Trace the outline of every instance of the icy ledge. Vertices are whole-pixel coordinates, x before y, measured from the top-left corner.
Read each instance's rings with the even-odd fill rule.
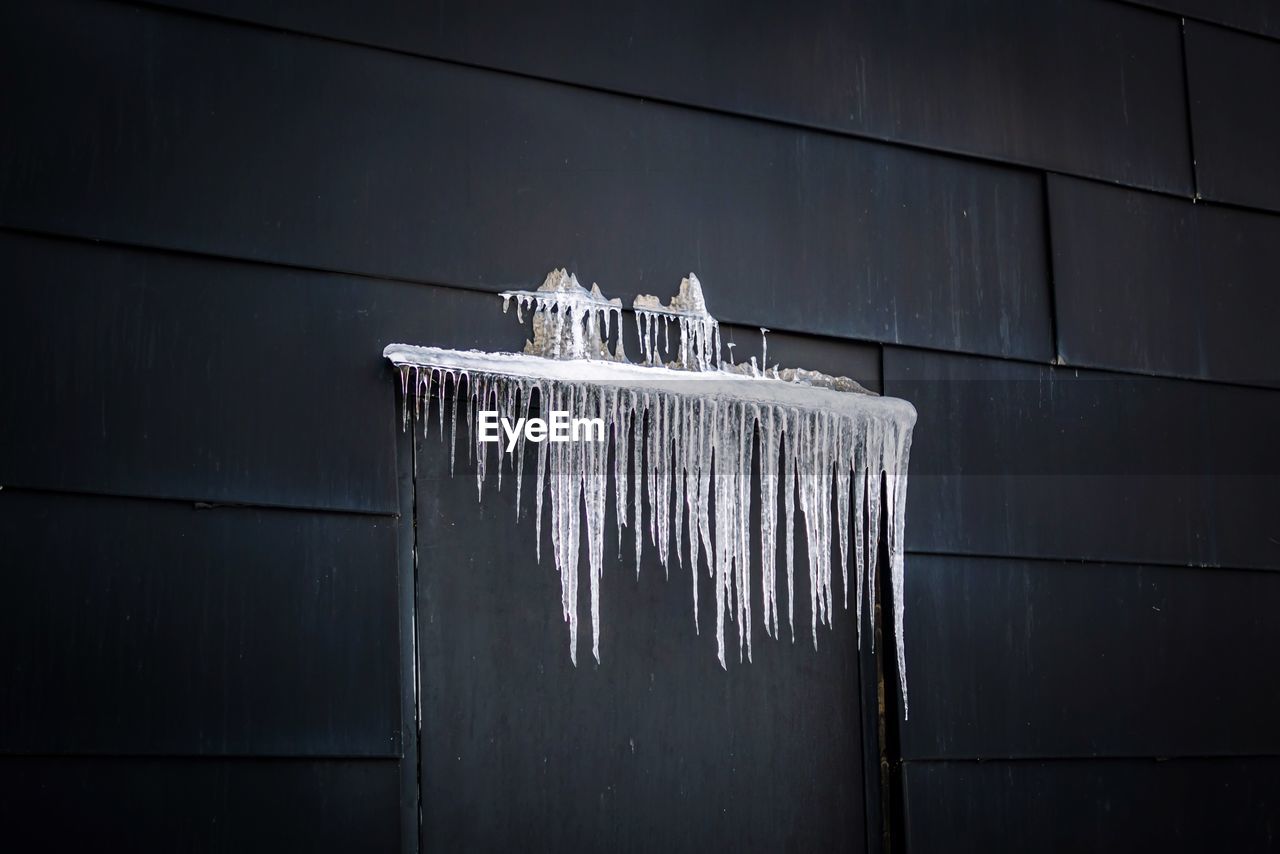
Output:
[[[855,614],[860,638],[862,604],[874,597],[881,513],[886,525],[898,672],[906,711],[903,617],[905,495],[910,444],[916,414],[909,402],[872,395],[850,380],[798,369],[726,364],[721,360],[718,324],[706,311],[698,278],[690,275],[667,307],[651,296],[637,297],[634,307],[644,365],[630,364],[623,351],[621,302],[585,289],[563,270],[556,270],[538,291],[507,292],[503,305],[515,298],[519,315],[532,308],[534,337],[520,355],[391,344],[383,352],[400,372],[406,426],[411,415],[427,429],[430,401],[438,400],[438,423],[443,437],[445,406],[450,408],[451,470],[457,431],[456,409],[463,400],[481,495],[491,446],[514,467],[518,507],[526,440],[519,434],[509,455],[506,442],[481,443],[475,425],[478,410],[495,410],[512,421],[538,411],[567,410],[575,417],[602,418],[615,451],[610,462],[609,442],[537,443],[536,550],[540,551],[543,500],[549,496],[551,536],[574,663],[577,655],[579,555],[585,506],[593,653],[599,662],[600,598],[609,471],[613,473],[619,552],[623,543],[623,526],[631,525],[638,569],[646,523],[641,493],[648,492],[648,535],[667,571],[673,538],[677,565],[683,565],[684,511],[687,506],[694,623],[699,621],[697,573],[700,553],[714,582],[718,657],[726,665],[725,618],[737,623],[739,656],[752,657],[751,550],[751,468],[757,442],[759,446],[761,613],[766,633],[776,638],[781,624],[777,590],[778,486],[783,486],[787,626],[794,641],[795,510],[799,503],[807,543],[811,637],[816,648],[819,623],[830,625],[834,613],[832,535],[838,539],[843,607],[848,608],[850,555],[854,565]],[[612,318],[617,346],[608,350]]]

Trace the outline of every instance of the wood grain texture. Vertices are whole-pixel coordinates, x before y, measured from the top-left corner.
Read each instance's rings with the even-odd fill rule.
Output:
[[[1275,81],[1280,78],[1280,42],[1192,22],[1186,28],[1187,78],[1199,193],[1208,199],[1280,211],[1280,159],[1275,154],[1280,148],[1280,113],[1275,106]]]
[[[786,631],[785,592],[781,595],[784,640],[768,639],[757,619],[752,662],[738,662],[736,624],[726,625],[730,664],[723,671],[716,657],[713,581],[700,569],[701,632],[694,629],[688,561],[666,574],[648,542],[637,577],[629,528],[619,557],[613,511],[606,515],[601,603],[601,664],[592,659],[585,542],[581,553],[578,665],[571,664],[548,523],[542,527],[541,564],[535,558],[533,454],[525,459],[521,521],[516,525],[513,478],[507,471],[500,493],[491,467],[481,503],[465,452],[459,449],[457,477],[450,477],[448,442],[438,440],[433,423],[432,436],[420,441],[418,458],[419,616],[421,663],[423,845],[432,850],[553,851],[861,850],[865,842],[861,687],[853,611],[839,611],[833,629],[821,629],[816,652],[809,639],[807,575],[797,570],[796,643]],[[751,585],[759,591],[758,567]]]
[[[513,316],[502,316],[498,298],[479,293],[0,233],[0,265],[11,283],[0,318],[0,359],[6,374],[0,396],[6,415],[0,447],[0,484],[106,493],[383,513],[397,512],[394,438],[399,429],[394,374],[380,354],[389,341],[428,341],[445,346],[519,348],[525,336]]]
[[[724,321],[808,333],[1047,359],[1051,353],[1041,180],[1026,172],[625,98],[378,51],[159,11],[56,1],[5,8],[0,67],[27,85],[0,95],[0,107],[25,133],[0,139],[0,224],[150,245],[494,291],[538,284],[551,267],[569,265],[610,293],[669,295],[692,269],[706,284],[711,312]]]
[[[0,598],[0,679],[6,687],[0,707],[0,753],[399,757],[401,750],[395,522],[382,517],[224,507],[201,509],[179,503],[24,492],[0,490],[0,538],[5,544],[4,596]]]
[[[1138,4],[1180,15],[1215,23],[1280,39],[1280,10],[1272,0],[1132,0]]]
[[[1280,215],[1206,205],[1049,175],[1048,192],[1052,224],[1056,319],[1060,356],[1065,364],[1280,387],[1280,341],[1274,333],[1276,316],[1280,316],[1280,289],[1272,284],[1280,264]]]
[[[1192,854],[1203,850],[1272,851],[1277,841],[1276,813],[1280,806],[1280,760],[1270,757],[1252,759],[1066,762],[908,763],[904,774],[907,805],[906,844],[911,852],[959,854],[1008,850],[1047,852],[1154,850]]]
[[[1272,723],[1280,713],[1280,686],[1260,676],[1274,668],[1280,629],[1270,615],[1280,592],[1278,573],[910,554],[907,559],[907,664],[911,690],[911,718],[901,726],[903,755],[908,759],[1147,756],[1280,755],[1280,740]]]
[[[884,360],[886,393],[912,400],[919,414],[913,439],[906,533],[908,549],[942,553],[1280,569],[1280,543],[1275,540],[1271,510],[1280,498],[1280,453],[1273,439],[1280,422],[1280,394],[1269,390],[1043,366],[887,347]]]
[[[1190,195],[1191,167],[1182,94],[1180,36],[1176,19],[1100,0],[1023,3],[1013,0],[927,0],[844,3],[811,2],[611,3],[606,6],[584,2],[526,3],[497,0],[432,3],[281,0],[267,5],[245,0],[165,0],[170,5],[310,33],[702,107],[930,147]]]
[[[224,854],[291,851],[332,852],[395,852],[401,850],[397,822],[397,773],[395,761],[191,760],[183,759],[0,757],[0,815],[7,845],[22,851],[100,850],[150,852],[192,851]]]

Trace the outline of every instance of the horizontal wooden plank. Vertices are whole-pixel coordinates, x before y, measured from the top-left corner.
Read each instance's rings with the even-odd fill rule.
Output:
[[[573,4],[540,5],[499,0],[421,4],[291,0],[266,4],[245,0],[170,0],[168,4],[306,32],[722,110],[972,154],[1189,194],[1191,174],[1181,82],[1181,52],[1177,20],[1106,2],[1045,2],[1028,5],[1017,0],[775,4],[766,2]]]
[[[906,651],[911,698],[911,718],[901,725],[902,755],[907,758],[1085,757],[1098,755],[1171,757],[1222,754],[1280,754],[1280,739],[1273,722],[1280,717],[1280,682],[1258,677],[1280,665],[1280,624],[1274,618],[1275,603],[1280,600],[1280,573],[937,556],[913,554],[907,558]]]
[[[1280,216],[1200,204],[1051,175],[1048,183],[1052,237],[1055,302],[1060,355],[1067,364],[1275,386],[1280,386],[1280,342],[1274,333],[1276,316],[1280,316],[1280,290],[1271,285],[1280,262]]]
[[[548,523],[542,526],[541,564],[535,558],[533,454],[527,456],[521,504],[525,514],[516,524],[513,477],[507,472],[499,493],[491,467],[481,504],[459,448],[459,477],[450,477],[448,445],[437,440],[434,425],[418,456],[419,607],[423,844],[429,850],[559,851],[862,850],[864,831],[861,691],[853,612],[840,610],[833,629],[821,629],[816,652],[809,641],[808,584],[803,570],[797,570],[796,643],[787,632],[785,589],[780,595],[784,639],[765,638],[757,600],[752,662],[738,662],[735,623],[727,624],[728,670],[717,663],[713,580],[699,569],[701,633],[694,628],[688,558],[667,577],[648,541],[637,577],[630,528],[620,557],[612,509],[606,516],[600,600],[601,664],[592,659],[586,535],[581,550],[578,665],[571,664]],[[751,584],[759,596],[758,566]]]
[[[917,854],[1010,851],[1060,852],[1145,850],[1166,852],[1241,851],[1274,851],[1277,835],[1276,816],[1280,811],[1280,759],[1272,758],[1199,760],[940,763],[907,763],[904,771],[907,850]]]
[[[113,758],[4,757],[0,759],[0,823],[4,825],[7,848],[24,851],[47,851],[226,852],[400,852],[398,767],[395,761],[344,761],[172,760]]]
[[[7,379],[0,386],[5,422],[0,429],[0,484],[149,496],[394,513],[399,509],[395,485],[396,378],[380,355],[386,343],[403,339],[446,346],[520,348],[525,334],[513,315],[503,317],[497,297],[470,292],[0,233],[0,267],[8,284],[0,313],[0,359]]]
[[[134,243],[492,290],[538,284],[549,268],[568,264],[612,294],[670,293],[691,269],[705,282],[710,310],[724,321],[786,330],[1048,360],[1051,355],[1042,184],[1035,174],[809,131],[697,111],[154,9],[52,2],[5,7],[0,16],[0,72],[26,82],[0,93],[0,110],[25,132],[0,138],[0,224]]]
[[[1280,148],[1280,111],[1276,110],[1275,83],[1280,77],[1280,42],[1191,22],[1186,27],[1187,78],[1198,190],[1205,198],[1280,211],[1280,159],[1275,155]]]
[[[393,340],[455,347],[518,350],[529,331],[492,296],[461,289],[431,287],[0,233],[0,265],[19,286],[11,289],[0,317],[0,354],[10,379],[0,389],[8,417],[0,450],[0,484],[109,493],[393,513],[399,508],[394,485],[395,379],[380,353]],[[875,390],[880,386],[879,348],[853,342],[771,333],[770,360],[852,376]],[[759,329],[725,326],[724,335],[743,359],[760,353]],[[631,317],[625,323],[628,353],[640,352]]]
[[[908,549],[930,552],[1280,569],[1280,542],[1276,542],[1272,510],[1280,499],[1280,449],[1273,440],[1280,426],[1280,394],[1273,390],[1070,369],[886,347],[884,366],[886,393],[911,400],[919,411],[911,453],[906,534]]]
[[[0,705],[0,753],[217,754],[303,756],[350,755],[399,756],[401,744],[395,522],[383,517],[227,508],[201,509],[179,503],[19,492],[0,490],[0,539],[5,545],[4,595],[0,597],[0,670],[6,690]]]
[[[1272,0],[1132,0],[1139,4],[1181,15],[1274,37],[1280,39],[1280,10]]]

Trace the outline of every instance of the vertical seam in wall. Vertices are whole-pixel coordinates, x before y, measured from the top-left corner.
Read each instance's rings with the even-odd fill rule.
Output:
[[[884,754],[882,733],[881,682],[877,658],[872,651],[872,640],[878,629],[874,591],[868,589],[867,596],[870,602],[858,625],[859,697],[861,729],[864,832],[868,854],[887,854],[883,805],[886,773],[883,761]],[[853,510],[862,517],[862,531],[866,537],[866,521],[865,508],[859,507]],[[856,546],[863,547],[860,540]],[[883,383],[883,361],[881,373]]]
[[[401,854],[416,854],[420,849],[421,825],[421,769],[419,676],[417,614],[417,506],[416,419],[408,424],[403,423],[395,444],[398,497],[397,609],[399,626],[400,688],[398,699],[401,716],[400,784],[402,792],[399,804],[401,812]],[[402,421],[401,410],[395,410],[396,421]]]
[[[909,781],[905,771],[905,763],[904,761],[901,774],[902,809],[901,810],[903,830],[902,837],[902,851],[907,852],[911,851],[910,829],[913,825],[910,815]]]
[[[1050,197],[1050,174],[1046,172],[1041,174],[1046,270],[1046,282],[1049,294],[1048,310],[1050,339],[1052,352],[1050,364],[1055,365],[1066,364],[1063,360],[1058,318],[1059,312],[1052,227],[1052,207]]]
[[[1189,80],[1190,76],[1187,48],[1187,18],[1180,18],[1180,38],[1181,60],[1183,75],[1183,89],[1184,103],[1191,171],[1192,185],[1192,201],[1197,202],[1202,198],[1198,181],[1198,169],[1195,149],[1190,84]]]
[[[887,615],[894,612],[887,569],[889,565],[887,545],[889,520],[887,514],[881,514],[880,529],[867,535],[875,537],[876,547],[879,551],[879,563],[886,571],[877,573],[873,604],[870,610],[874,618],[873,636],[876,642],[878,731],[880,744],[882,841],[884,854],[902,851],[905,825],[903,807],[905,801],[901,720],[898,710],[900,676],[897,666],[897,637],[891,626],[886,629]],[[887,495],[882,493],[881,500],[886,501]],[[880,489],[887,490],[887,484],[882,484]]]
[[[418,470],[418,439],[415,421],[414,428],[410,432],[410,452],[412,483],[411,493],[412,567],[412,629],[414,714],[413,725],[415,733],[415,750],[413,759],[415,763],[417,832],[415,842],[415,849],[421,852],[423,827],[422,776],[422,719],[420,690],[421,684],[418,619],[419,585],[419,535],[417,502]]]

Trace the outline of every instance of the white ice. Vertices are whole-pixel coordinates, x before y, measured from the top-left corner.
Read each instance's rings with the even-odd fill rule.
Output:
[[[768,373],[765,353],[759,368],[721,363],[718,326],[705,310],[698,280],[691,274],[668,308],[652,298],[637,298],[636,315],[644,365],[629,364],[623,355],[620,302],[586,290],[563,271],[554,271],[540,291],[504,294],[534,312],[535,338],[520,355],[391,344],[383,353],[400,369],[405,405],[404,418],[425,421],[434,393],[441,415],[449,397],[451,449],[456,437],[456,408],[461,398],[471,426],[479,409],[495,409],[512,420],[528,416],[536,390],[540,407],[603,419],[613,447],[614,500],[621,551],[624,525],[632,525],[637,570],[646,532],[668,574],[671,552],[682,566],[683,512],[687,507],[694,624],[700,625],[697,574],[702,564],[714,581],[718,661],[727,667],[725,618],[737,624],[738,657],[751,660],[753,637],[750,518],[753,499],[760,507],[760,609],[764,631],[776,639],[782,619],[777,590],[778,485],[783,487],[788,631],[794,641],[795,503],[799,505],[807,545],[811,641],[817,647],[819,625],[830,625],[835,609],[832,534],[837,533],[842,606],[848,608],[852,554],[855,612],[860,636],[864,587],[869,607],[874,595],[880,518],[885,513],[896,654],[905,713],[906,691],[903,626],[905,490],[915,409],[904,401],[857,392],[851,381],[793,369]],[[584,532],[587,543],[593,656],[599,661],[600,602],[610,442],[538,443],[536,498],[539,543],[544,492],[548,493],[554,564],[560,576],[562,612],[570,630],[570,656],[576,665],[578,642],[578,555]],[[478,491],[486,478],[486,447],[472,428],[469,451],[476,463]],[[525,448],[522,433],[508,461],[515,469],[518,507]],[[758,442],[759,490],[753,497],[750,473]],[[618,334],[614,352],[608,350],[610,327]],[[498,444],[499,479],[505,447]],[[642,506],[648,493],[647,528]]]

